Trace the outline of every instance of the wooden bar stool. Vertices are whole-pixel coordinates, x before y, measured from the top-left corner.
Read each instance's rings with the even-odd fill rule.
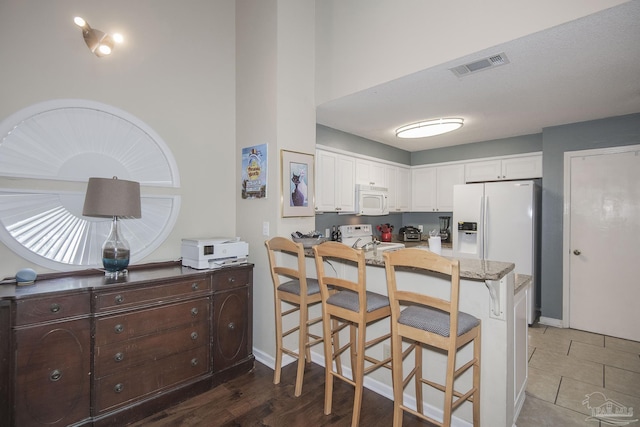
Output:
[[[308,332],[310,326],[321,321],[321,316],[309,320],[309,306],[321,303],[321,297],[318,280],[306,277],[305,259],[303,245],[282,237],[275,237],[265,242],[267,248],[274,291],[276,334],[276,354],[274,378],[274,384],[280,384],[280,378],[283,353],[298,359],[295,393],[296,398],[301,395],[305,364],[311,362],[310,347],[322,341],[322,337]],[[299,311],[299,318],[297,326],[283,332],[283,318]],[[298,348],[297,352],[284,346],[284,338],[298,331]],[[286,256],[297,258],[297,268],[289,267],[282,265]],[[294,307],[282,312],[282,301],[292,304]],[[281,283],[281,277],[289,279]]]
[[[322,301],[325,361],[325,393],[324,414],[329,415],[332,409],[333,378],[336,377],[354,386],[355,392],[351,427],[358,426],[362,401],[364,375],[382,366],[391,368],[391,358],[379,360],[365,354],[366,349],[389,338],[389,334],[367,341],[366,336],[367,325],[391,315],[388,297],[372,292],[366,291],[365,257],[364,252],[336,242],[326,242],[313,247]],[[357,282],[338,277],[330,276],[325,273],[325,264],[326,260],[338,260],[357,264]],[[352,378],[348,378],[340,372],[340,356],[346,349],[350,349]],[[336,342],[339,330],[348,324],[350,328],[350,342],[342,347]],[[365,370],[365,361],[370,364]],[[336,329],[336,318],[340,323]],[[337,364],[334,371],[334,360]]]
[[[451,423],[452,411],[465,401],[471,401],[473,406],[473,425],[477,427],[480,423],[480,378],[481,324],[480,320],[468,314],[458,311],[459,297],[459,261],[448,259],[422,249],[405,249],[397,251],[384,253],[388,292],[391,308],[392,355],[393,359],[394,427],[402,426],[403,410],[437,425],[449,427]],[[436,273],[450,281],[450,300],[446,300],[407,290],[403,285],[399,291],[396,271],[401,269],[406,271],[408,266],[412,271],[427,275]],[[422,378],[422,344],[447,351],[446,379],[444,385]],[[422,394],[423,383],[444,392],[444,403],[442,423],[424,414]],[[454,379],[473,366],[473,383],[471,389],[464,393],[454,390]],[[456,370],[456,355],[459,349],[473,340],[473,358]],[[405,406],[403,399],[404,389],[412,378],[414,379],[417,411]],[[403,372],[403,360],[413,349],[415,356],[415,366],[405,379]],[[402,352],[402,339],[408,339],[412,344]],[[401,305],[407,306],[401,312]],[[458,331],[454,335],[449,331]]]

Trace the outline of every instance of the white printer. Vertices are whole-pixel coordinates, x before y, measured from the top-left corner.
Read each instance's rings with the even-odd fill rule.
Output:
[[[248,259],[248,244],[242,241],[237,237],[228,238],[226,237],[212,237],[214,238],[192,239],[182,239],[181,255],[182,257],[182,265],[196,269],[214,269],[233,265],[246,263]]]

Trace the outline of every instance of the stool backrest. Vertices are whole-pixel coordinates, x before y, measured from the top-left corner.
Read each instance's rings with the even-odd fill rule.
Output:
[[[344,244],[337,242],[325,242],[313,247],[319,284],[321,292],[325,301],[329,296],[329,286],[337,291],[346,290],[350,290],[358,293],[360,307],[366,307],[366,268],[364,251],[354,249]],[[325,273],[325,261],[329,261],[332,259],[355,263],[358,271],[357,282],[339,277],[329,276]]]
[[[285,276],[292,280],[299,280],[300,284],[300,295],[307,295],[307,289],[305,259],[303,243],[297,243],[287,238],[281,237],[275,237],[264,242],[267,248],[272,280],[276,290],[281,283],[280,276]],[[282,264],[282,257],[287,255],[297,257],[297,269],[279,264],[279,259]]]
[[[456,331],[458,324],[459,286],[459,261],[449,259],[423,249],[409,248],[395,251],[385,252],[384,255],[388,293],[393,318],[397,319],[400,314],[400,304],[418,304],[438,309],[450,314],[450,331]],[[444,299],[418,292],[399,289],[396,271],[399,268],[437,277],[438,276],[448,279],[450,285],[449,300]]]

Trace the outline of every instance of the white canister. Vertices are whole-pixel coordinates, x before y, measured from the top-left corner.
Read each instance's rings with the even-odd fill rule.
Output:
[[[440,235],[435,237],[429,237],[428,241],[429,249],[430,251],[435,253],[439,255],[441,255],[441,239]]]

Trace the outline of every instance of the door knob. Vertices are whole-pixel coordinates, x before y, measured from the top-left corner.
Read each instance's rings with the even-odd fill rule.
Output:
[[[574,255],[580,255],[581,253],[581,251],[577,249],[576,248],[573,252]]]

